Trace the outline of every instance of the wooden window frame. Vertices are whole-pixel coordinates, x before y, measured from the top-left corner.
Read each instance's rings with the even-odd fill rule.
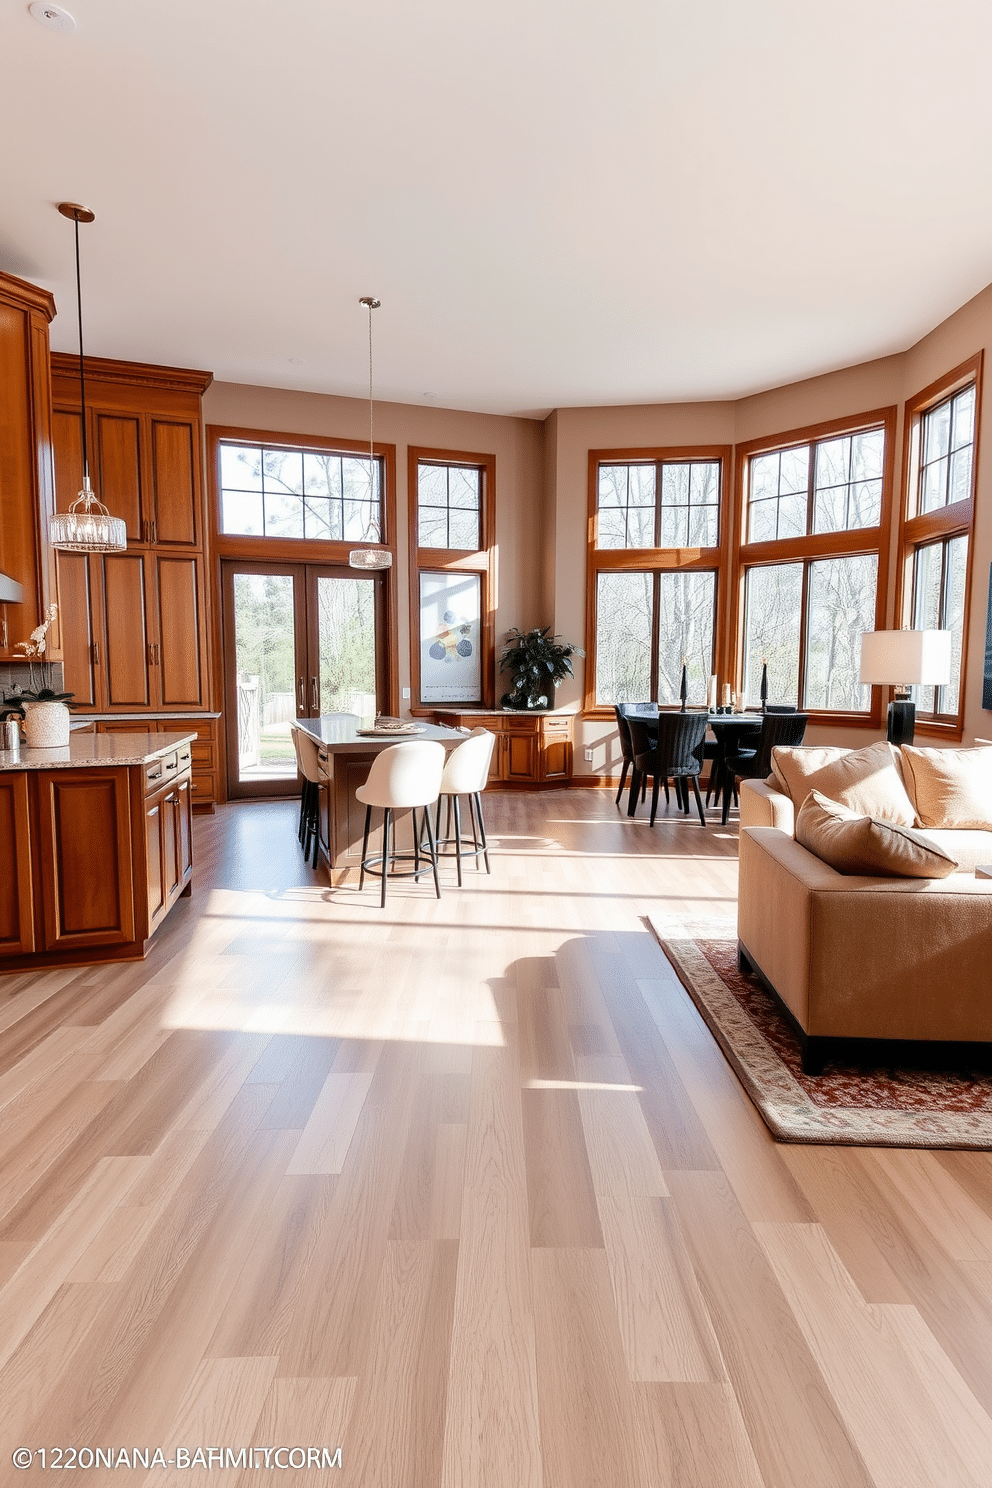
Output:
[[[718,675],[726,668],[727,609],[731,551],[730,539],[732,502],[732,447],[728,445],[688,446],[589,450],[588,473],[586,648],[585,686],[582,718],[613,719],[613,705],[596,703],[596,648],[598,577],[600,573],[629,571],[655,573],[685,570],[715,572],[714,668]],[[718,504],[718,543],[712,548],[597,548],[599,467],[607,464],[688,463],[695,461],[718,462],[720,469],[720,494]],[[652,668],[658,647],[660,619],[656,602],[652,631]],[[656,488],[656,533],[660,516],[660,481]]]
[[[898,562],[897,623],[902,626],[912,626],[915,554],[920,547],[964,535],[968,541],[961,650],[960,683],[957,714],[953,715],[916,714],[915,734],[941,741],[959,741],[963,738],[968,651],[968,637],[974,563],[974,530],[983,382],[984,351],[980,351],[908,399],[904,406],[903,451],[903,483]],[[916,500],[920,469],[919,450],[923,415],[973,382],[976,392],[971,498],[924,513],[917,513]]]
[[[881,689],[872,687],[869,711],[863,712],[804,708],[802,702],[807,667],[806,640],[810,569],[813,562],[832,558],[875,554],[878,560],[875,617],[875,628],[884,627],[889,575],[890,536],[892,519],[897,409],[895,405],[746,441],[736,447],[733,575],[733,632],[729,639],[729,671],[736,691],[742,686],[745,639],[745,583],[749,569],[801,562],[803,566],[799,659],[799,706],[816,725],[878,728],[881,720]],[[773,453],[882,426],[885,442],[879,526],[824,533],[807,532],[804,536],[752,542],[747,541],[749,461],[756,455]],[[815,460],[811,459],[807,500],[807,527],[811,525]]]
[[[408,494],[411,714],[418,717],[431,717],[438,709],[467,708],[492,709],[495,704],[496,681],[495,662],[495,616],[497,597],[496,530],[496,460],[493,454],[408,445]],[[420,634],[420,573],[453,572],[475,572],[480,578],[481,699],[463,703],[426,703],[421,700]],[[476,550],[422,547],[419,542],[419,467],[421,463],[472,468],[480,471],[480,505],[479,528],[481,547]]]
[[[275,538],[262,535],[225,534],[220,531],[220,449],[222,444],[368,456],[370,444],[350,439],[241,427],[206,425],[205,433],[214,596],[221,595],[221,559],[276,561],[347,567],[349,551],[364,544],[350,540]],[[382,463],[382,511],[384,528],[380,545],[391,550],[393,565],[385,571],[384,638],[387,649],[387,709],[392,715],[399,712],[398,609],[396,550],[396,445],[375,441],[372,452]],[[215,603],[213,632],[214,676],[223,677],[223,641],[219,603]]]

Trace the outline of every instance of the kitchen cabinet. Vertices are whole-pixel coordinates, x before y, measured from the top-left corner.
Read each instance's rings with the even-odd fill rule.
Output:
[[[433,715],[434,721],[448,726],[469,728],[485,727],[497,735],[489,777],[490,783],[531,789],[567,785],[572,775],[574,715],[548,712],[528,712],[464,710],[438,710]]]
[[[127,524],[128,546],[126,552],[100,555],[58,554],[57,563],[65,687],[75,695],[77,712],[114,713],[209,711],[211,695],[205,507],[200,469],[200,398],[211,377],[206,373],[97,359],[86,359],[87,433],[93,479],[98,497]],[[69,506],[82,484],[82,432],[76,359],[55,354],[52,359],[54,404],[52,418],[57,509]],[[211,780],[210,805],[216,791]]]
[[[192,880],[191,737],[176,730],[168,734],[72,735],[62,763],[47,769],[54,751],[22,749],[20,761],[0,764],[0,849],[9,868],[0,878],[0,966],[4,970],[136,958],[144,954],[147,942],[181,895],[189,894]]]
[[[15,277],[0,272],[0,522],[0,571],[23,586],[21,602],[0,603],[0,661],[24,660],[13,648],[44,620],[52,585],[47,548],[43,540],[53,499],[48,326],[55,313],[54,299],[48,292]]]

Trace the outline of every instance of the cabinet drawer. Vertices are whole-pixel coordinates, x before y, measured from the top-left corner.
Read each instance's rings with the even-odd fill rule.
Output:
[[[191,748],[192,765],[194,769],[201,768],[208,770],[212,770],[214,763],[214,745],[210,742],[203,743],[198,740],[192,743]]]
[[[179,762],[177,750],[150,761],[145,767],[145,790],[146,794],[174,779],[179,772]]]
[[[214,799],[214,778],[212,774],[202,774],[196,773],[192,776],[191,785],[191,791],[194,798],[201,799]]]

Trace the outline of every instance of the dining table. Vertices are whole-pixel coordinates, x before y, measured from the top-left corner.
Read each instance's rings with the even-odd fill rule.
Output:
[[[321,771],[318,835],[320,853],[331,870],[358,868],[361,864],[365,808],[355,797],[356,788],[364,784],[376,755],[388,746],[413,741],[437,741],[449,752],[469,736],[466,730],[411,720],[409,731],[373,730],[373,720],[348,713],[333,713],[295,721],[296,725],[312,737],[317,745]],[[375,831],[370,838],[370,853],[379,851]]]
[[[716,744],[716,752],[711,762],[710,788],[707,792],[707,800],[711,791],[715,793],[718,802],[722,802],[728,786],[731,791],[734,783],[726,781],[726,758],[750,735],[757,735],[761,728],[762,714],[758,711],[737,713],[710,711],[706,713],[708,729],[713,734]],[[651,731],[652,714],[638,715]],[[694,713],[704,710],[688,709]]]

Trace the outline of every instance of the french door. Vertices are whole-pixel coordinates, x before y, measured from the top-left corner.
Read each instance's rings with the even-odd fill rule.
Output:
[[[352,569],[310,564],[225,560],[222,564],[228,794],[230,798],[291,794],[297,790],[297,767],[290,729],[294,720],[340,711],[371,717],[385,706],[387,667],[384,617],[385,591],[383,575],[356,575]]]

